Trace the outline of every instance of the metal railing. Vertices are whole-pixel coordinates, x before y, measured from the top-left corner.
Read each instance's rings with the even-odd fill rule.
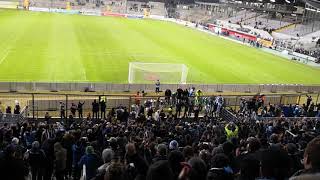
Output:
[[[9,92],[33,92],[50,91],[54,92],[61,91],[78,91],[82,92],[86,91],[103,92],[135,92],[143,90],[146,92],[152,92],[155,90],[155,86],[151,81],[151,84],[125,84],[103,83],[77,82],[12,82],[0,82],[0,91]],[[191,87],[195,87],[196,89],[200,89],[204,92],[266,92],[320,92],[320,85],[314,85],[292,84],[205,84],[162,84],[160,89],[177,89],[179,86],[183,89]]]
[[[146,94],[143,96],[138,96],[129,93],[119,94],[89,93],[67,94],[58,92],[54,93],[26,93],[16,92],[8,93],[0,92],[0,100],[3,106],[9,106],[14,107],[16,101],[18,101],[23,108],[19,117],[26,118],[26,117],[34,119],[43,118],[48,111],[52,117],[60,117],[60,102],[64,103],[66,111],[66,117],[71,114],[70,109],[73,102],[76,106],[80,100],[80,102],[84,102],[83,109],[83,116],[86,117],[90,113],[92,114],[92,102],[96,100],[106,99],[106,103],[107,109],[120,106],[127,107],[130,112],[132,105],[136,104],[137,100],[142,104],[149,99],[155,102],[159,99],[161,103],[160,105],[164,107],[175,106],[174,99],[171,99],[170,104],[167,103],[163,95]],[[265,104],[301,104],[306,103],[307,93],[282,94],[266,93],[265,96]],[[222,94],[225,106],[235,110],[239,109],[241,98],[249,100],[253,98],[254,94],[242,93],[244,94],[228,95]],[[320,103],[319,93],[308,94],[313,98],[312,102],[316,104]],[[202,95],[202,98],[204,103],[209,100],[211,96],[221,94],[219,93]],[[78,117],[78,111],[76,115]]]
[[[23,122],[26,118],[23,115],[19,114],[14,114],[0,113],[0,124],[5,124],[3,123],[11,124],[15,124],[19,122]]]

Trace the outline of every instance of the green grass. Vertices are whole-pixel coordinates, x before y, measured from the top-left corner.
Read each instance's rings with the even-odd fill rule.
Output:
[[[245,46],[172,23],[152,20],[137,20],[120,18],[71,15],[5,10],[0,10],[0,81],[19,81],[82,82],[86,81],[97,82],[127,83],[128,71],[128,63],[132,61],[166,63],[182,63],[189,66],[188,83],[248,83],[252,84],[261,83],[285,83],[320,84],[320,69],[313,68],[302,64],[291,62],[282,58],[263,52],[254,48]]]

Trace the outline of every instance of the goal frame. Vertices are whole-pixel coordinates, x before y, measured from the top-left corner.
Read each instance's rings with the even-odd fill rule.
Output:
[[[170,72],[181,72],[181,76],[179,84],[186,84],[187,82],[188,68],[185,64],[171,63],[161,63],[137,62],[129,62],[128,82],[130,84],[134,84],[133,79],[134,69],[136,65],[155,65],[162,66],[160,65],[166,66],[170,65],[177,66],[181,66],[180,69],[181,67],[180,71],[178,68],[176,71],[172,71],[164,69],[155,72],[163,73]],[[142,69],[141,67],[140,69]],[[151,70],[150,72],[152,72]],[[161,79],[160,80],[161,82]]]

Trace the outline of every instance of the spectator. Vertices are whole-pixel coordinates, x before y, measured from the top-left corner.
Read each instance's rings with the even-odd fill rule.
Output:
[[[61,119],[65,119],[66,118],[65,109],[65,104],[64,103],[60,101],[60,117]]]
[[[303,162],[304,166],[304,170],[302,170],[296,173],[294,176],[298,176],[304,174],[309,174],[320,173],[320,153],[319,155],[320,147],[320,138],[316,138],[309,142],[305,150],[304,155]]]
[[[77,108],[79,116],[79,118],[83,118],[83,106],[85,102],[83,100],[82,104],[79,100]]]
[[[82,156],[78,164],[79,167],[82,167],[84,164],[86,167],[86,177],[87,179],[91,179],[91,178],[95,177],[97,168],[101,165],[101,162],[99,156],[98,158],[97,153],[96,155],[92,146],[87,146],[86,149],[86,154]]]
[[[239,128],[238,127],[234,122],[232,122],[228,123],[225,127],[225,131],[227,135],[227,138],[230,139],[238,136],[238,132]]]
[[[100,180],[99,179],[103,180],[104,176],[105,178],[106,170],[108,169],[112,162],[112,159],[114,159],[114,153],[112,149],[104,149],[102,153],[102,157],[104,165],[103,163],[97,170],[96,180]]]
[[[46,162],[46,157],[44,151],[40,149],[40,144],[38,141],[34,141],[32,144],[32,146],[31,150],[26,152],[25,157],[25,159],[30,166],[31,168],[32,180],[40,179],[40,180],[44,177],[45,171],[45,167],[44,169]]]
[[[106,174],[105,172],[104,180],[126,180],[128,179],[125,172],[125,167],[119,162],[112,162],[110,166],[109,165],[107,169],[106,170]]]
[[[98,101],[97,103],[95,99],[92,104],[92,109],[93,117],[91,118],[95,118],[98,119],[99,117],[99,104]]]
[[[172,169],[174,177],[174,179],[177,179],[182,169],[181,162],[184,162],[184,158],[182,153],[180,151],[174,150],[169,153],[168,159],[171,170]]]
[[[44,120],[45,118],[45,122],[48,124],[51,124],[50,119],[51,121],[51,115],[50,117],[49,112],[46,112],[45,115]]]
[[[0,114],[3,113],[5,113],[5,107],[0,100]]]
[[[179,145],[177,141],[176,140],[172,140],[169,145],[169,149],[173,151],[174,150],[179,150]]]
[[[164,144],[159,144],[156,149],[157,151],[157,152],[154,159],[153,158],[153,163],[154,163],[161,160],[167,160],[167,150],[168,152],[166,145]]]
[[[193,157],[187,162],[191,165],[191,169],[189,179],[192,180],[206,180],[207,170],[205,162],[201,159],[197,157]]]
[[[6,111],[7,114],[11,114],[12,113],[11,110],[11,106],[7,106]]]
[[[233,171],[230,166],[228,157],[226,155],[222,154],[218,154],[213,157],[213,159],[212,166],[207,175],[207,180],[233,180]]]
[[[126,145],[126,156],[127,164],[129,165],[128,170],[130,175],[129,178],[137,177],[135,178],[138,179],[142,180],[146,178],[147,169],[148,169],[147,165],[144,159],[142,158],[138,155],[134,144],[130,143]]]
[[[155,84],[155,92],[158,93],[160,92],[160,80],[157,80]]]
[[[3,149],[5,150],[0,152],[0,163],[1,175],[1,179],[7,180],[11,179],[18,180],[25,180],[25,176],[27,176],[29,172],[28,173],[28,168],[25,164],[23,160],[23,150],[17,146],[15,145],[10,145]]]
[[[174,175],[170,166],[169,162],[166,160],[160,160],[158,161],[157,161],[149,167],[149,169],[147,175],[147,180],[174,180]]]
[[[271,179],[284,180],[289,176],[289,172],[290,168],[289,165],[290,163],[288,155],[282,150],[280,149],[269,149],[267,150],[261,151],[259,155],[259,159],[261,164],[261,176],[267,179]]]
[[[105,113],[106,111],[106,104],[105,100],[101,100],[100,103],[101,118],[105,119],[106,117]]]
[[[168,105],[171,105],[171,101],[170,101],[172,93],[170,89],[166,89],[165,94],[165,100]]]
[[[59,142],[58,142],[54,144],[55,160],[54,162],[55,166],[55,175],[57,180],[64,180],[65,172],[66,168],[67,154],[66,148],[65,150]]]
[[[20,107],[19,102],[17,102],[14,109],[14,114],[20,114]]]
[[[74,103],[72,103],[70,109],[70,111],[73,117],[75,117],[76,113],[77,107]]]

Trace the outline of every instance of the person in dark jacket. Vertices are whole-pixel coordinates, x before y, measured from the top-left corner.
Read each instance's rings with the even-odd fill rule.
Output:
[[[315,138],[311,141],[308,144],[304,152],[303,165],[304,163],[304,169],[299,171],[292,176],[298,176],[307,174],[311,174],[320,173],[320,138],[318,137],[316,138]]]
[[[64,180],[65,173],[66,167],[67,155],[67,151],[64,147],[63,149],[62,145],[58,142],[54,144],[55,159],[54,161],[55,167],[55,171],[56,179],[59,180]]]
[[[99,104],[95,99],[92,104],[92,108],[93,118],[94,118],[98,119],[99,117],[99,112],[98,114],[99,110]]]
[[[12,113],[11,110],[11,106],[8,106],[6,109],[6,114],[11,114]]]
[[[156,155],[152,160],[153,164],[154,163],[161,160],[167,160],[167,151],[168,153],[167,146],[164,144],[160,144],[156,147],[157,153],[156,151]]]
[[[70,109],[70,111],[73,117],[75,117],[76,113],[77,107],[74,103],[72,103]]]
[[[80,177],[81,167],[78,167],[78,163],[85,152],[85,143],[84,139],[81,139],[75,143],[72,147],[72,161],[73,159],[72,166],[72,172],[74,179],[79,179]]]
[[[91,179],[91,178],[95,177],[97,168],[102,164],[100,157],[98,157],[97,153],[96,155],[92,146],[87,146],[86,149],[86,154],[82,156],[78,164],[78,166],[82,168],[84,164],[86,167],[86,177],[87,179]]]
[[[233,180],[233,170],[231,169],[228,157],[225,154],[221,153],[217,153],[213,158],[212,162],[212,166],[207,174],[207,180]]]
[[[129,178],[144,180],[146,177],[147,172],[148,168],[146,161],[137,154],[135,146],[133,143],[130,143],[126,145],[126,156],[127,164],[130,166],[126,169],[128,169],[130,176]]]
[[[20,114],[20,109],[21,109],[19,104],[18,102],[15,106],[14,110],[14,114]]]
[[[83,118],[83,106],[85,102],[82,102],[82,104],[79,100],[77,107],[78,113],[79,114],[79,118]]]
[[[165,94],[165,100],[168,105],[172,104],[171,103],[170,100],[172,93],[170,89],[166,89]]]
[[[101,100],[100,103],[101,118],[105,119],[106,118],[106,114],[105,116],[106,112],[106,104],[105,100]]]
[[[119,162],[112,162],[108,167],[106,170],[105,177],[104,175],[104,180],[129,180],[126,173],[125,172],[125,168],[123,164]]]
[[[205,162],[201,159],[197,157],[192,157],[188,162],[191,166],[191,172],[190,170],[189,180],[206,180],[207,170]]]
[[[37,141],[36,141],[32,143],[32,147],[31,150],[26,152],[25,159],[27,161],[31,168],[32,180],[41,179],[44,177],[45,171],[45,164],[47,163],[46,158],[46,156],[43,150],[41,149],[40,148],[40,143]]]
[[[147,180],[174,180],[174,175],[171,168],[170,169],[170,165],[168,161],[169,160],[160,160],[151,165],[147,173]]]
[[[178,150],[174,150],[170,152],[168,156],[168,159],[170,167],[172,170],[174,175],[174,179],[177,179],[182,169],[181,162],[184,162],[184,158],[183,154],[179,151]]]
[[[29,172],[28,168],[23,160],[23,150],[17,146],[14,146],[10,145],[6,147],[2,153],[0,151],[0,169],[1,175],[0,179],[3,180],[25,180],[25,178],[28,174]]]
[[[45,170],[44,179],[50,179],[52,177],[54,166],[54,139],[47,139],[43,142],[42,146],[42,150],[45,152],[46,158],[46,162],[44,166]]]

